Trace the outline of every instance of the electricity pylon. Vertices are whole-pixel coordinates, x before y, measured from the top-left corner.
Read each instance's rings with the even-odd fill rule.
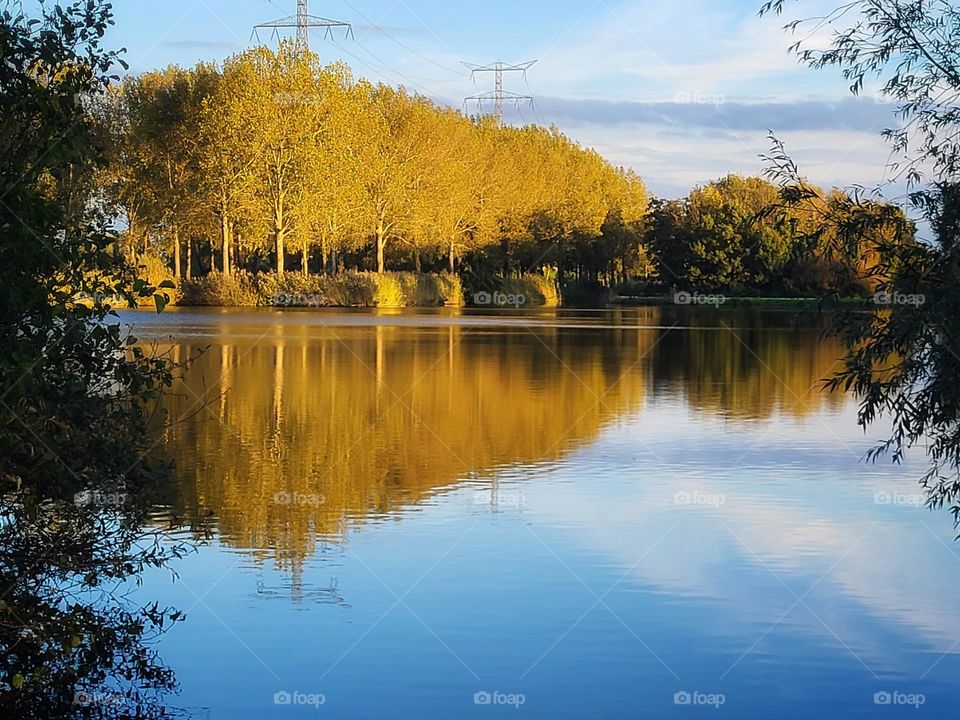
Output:
[[[464,106],[470,102],[476,102],[481,112],[485,101],[493,101],[493,115],[498,120],[502,120],[504,102],[510,102],[518,106],[525,101],[533,105],[533,97],[503,90],[503,76],[505,72],[521,72],[525,79],[527,70],[537,62],[537,60],[527,62],[514,65],[504,63],[500,61],[484,66],[463,62],[466,67],[471,70],[471,78],[478,73],[492,72],[495,76],[495,87],[493,91],[464,98]]]
[[[270,22],[254,26],[253,34],[258,36],[258,30],[270,28],[272,37],[278,37],[280,29],[291,28],[296,28],[296,34],[297,44],[304,49],[309,49],[309,31],[313,28],[324,28],[324,39],[334,39],[334,29],[341,28],[345,29],[345,38],[352,39],[354,36],[352,27],[350,23],[309,15],[308,0],[297,0],[297,16],[289,16]]]

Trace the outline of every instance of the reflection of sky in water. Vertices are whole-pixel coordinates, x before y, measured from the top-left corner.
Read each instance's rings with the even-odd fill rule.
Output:
[[[228,547],[218,540],[180,564],[181,582],[148,581],[146,590],[188,611],[188,617],[159,646],[179,674],[184,692],[178,703],[202,717],[483,717],[586,718],[722,716],[741,718],[958,717],[951,701],[960,637],[958,549],[948,514],[900,504],[877,504],[875,496],[909,500],[923,465],[917,457],[906,468],[859,462],[871,443],[855,425],[855,408],[831,402],[802,413],[740,413],[691,398],[692,384],[660,382],[657,367],[669,360],[645,348],[634,371],[647,377],[643,401],[606,414],[595,436],[574,439],[557,455],[536,463],[508,461],[498,469],[480,468],[413,501],[347,519],[346,540],[320,540],[297,574],[275,568],[270,549]],[[273,705],[274,692],[324,693],[321,709]],[[677,706],[675,692],[724,693],[722,708]],[[477,691],[525,694],[522,708],[474,705]],[[878,691],[925,694],[922,708],[874,705]],[[684,345],[669,346],[682,377]],[[743,371],[740,382],[762,382],[755,371]],[[489,346],[465,343],[465,351],[487,353]]]

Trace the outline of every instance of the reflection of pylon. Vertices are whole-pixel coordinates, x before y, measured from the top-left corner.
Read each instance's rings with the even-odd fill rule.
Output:
[[[476,102],[482,114],[484,101],[493,101],[493,116],[499,120],[503,118],[503,107],[505,101],[513,103],[517,106],[525,102],[533,103],[533,97],[526,95],[521,95],[503,90],[503,73],[508,72],[522,72],[525,79],[526,71],[538,61],[534,60],[522,64],[512,65],[498,61],[490,65],[482,66],[464,62],[463,64],[471,71],[472,77],[478,73],[493,72],[495,76],[495,91],[467,97],[464,101],[464,107],[467,103]]]
[[[352,27],[350,23],[313,16],[309,15],[308,0],[297,0],[297,16],[290,16],[254,26],[253,34],[258,36],[258,30],[270,28],[272,37],[278,37],[280,29],[289,28],[296,28],[296,35],[297,43],[301,48],[309,49],[309,31],[313,28],[324,28],[324,39],[334,39],[334,29],[339,28],[345,29],[345,38],[354,38]]]

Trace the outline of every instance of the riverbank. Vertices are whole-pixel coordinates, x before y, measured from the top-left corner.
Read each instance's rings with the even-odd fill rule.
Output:
[[[686,292],[634,295],[615,290],[597,290],[591,293],[575,287],[561,295],[552,279],[534,273],[515,278],[494,278],[483,283],[472,282],[470,288],[458,275],[447,273],[390,272],[381,274],[369,272],[346,272],[333,275],[316,275],[236,272],[228,276],[215,271],[205,276],[181,280],[170,299],[173,304],[185,307],[325,307],[398,308],[461,307],[465,306],[517,308],[528,307],[628,307],[659,306],[749,307],[811,311],[840,306],[868,306],[870,301],[862,298],[732,296]]]
[[[346,272],[335,275],[315,275],[236,272],[228,276],[215,272],[203,277],[180,281],[175,302],[179,306],[194,307],[377,307],[383,308],[462,306],[466,304],[509,307],[557,307],[560,303],[560,297],[554,283],[544,276],[531,274],[516,278],[496,278],[480,288],[466,289],[458,275],[447,273],[388,272],[384,273]]]

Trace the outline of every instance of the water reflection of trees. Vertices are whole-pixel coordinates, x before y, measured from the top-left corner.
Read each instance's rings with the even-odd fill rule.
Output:
[[[415,333],[403,328],[378,327],[367,330],[339,330],[312,337],[283,333],[254,341],[212,346],[198,358],[172,402],[173,416],[189,415],[201,396],[210,402],[195,419],[170,428],[167,445],[179,460],[178,506],[192,517],[214,516],[223,539],[294,565],[311,552],[317,540],[341,537],[351,521],[384,515],[465,478],[493,474],[499,466],[553,461],[571,448],[596,438],[604,421],[638,408],[645,391],[640,359],[654,341],[658,331],[633,329],[610,333],[603,344],[582,333],[554,329],[516,330],[508,334],[451,327]],[[173,354],[185,357],[199,348],[179,345]],[[237,328],[223,328],[225,338]]]
[[[726,310],[728,311],[676,316],[668,314],[661,321],[668,324],[681,323],[684,330],[675,330],[663,337],[652,357],[655,392],[671,389],[682,393],[689,406],[695,411],[744,419],[761,419],[777,414],[800,418],[828,407],[838,407],[843,401],[843,396],[822,392],[822,381],[839,368],[843,349],[837,337],[824,334],[826,316],[799,316],[786,312],[777,314]]]
[[[191,414],[202,398],[207,402],[196,418],[168,429],[167,446],[178,461],[177,507],[192,518],[212,517],[223,540],[295,570],[320,542],[341,540],[350,524],[384,516],[469,478],[493,477],[504,467],[550,462],[597,438],[605,424],[640,409],[648,394],[681,393],[692,409],[750,419],[778,412],[802,416],[830,403],[815,387],[828,372],[840,348],[819,339],[817,327],[759,327],[734,314],[724,315],[733,332],[717,325],[716,318],[684,318],[682,328],[669,329],[677,320],[648,309],[648,328],[614,315],[605,328],[537,327],[505,329],[438,327],[415,329],[400,327],[314,329],[298,326],[280,327],[263,337],[232,325],[223,327],[221,337],[248,338],[211,346],[198,358],[171,404],[174,417]],[[176,358],[195,354],[200,346],[174,346]]]

